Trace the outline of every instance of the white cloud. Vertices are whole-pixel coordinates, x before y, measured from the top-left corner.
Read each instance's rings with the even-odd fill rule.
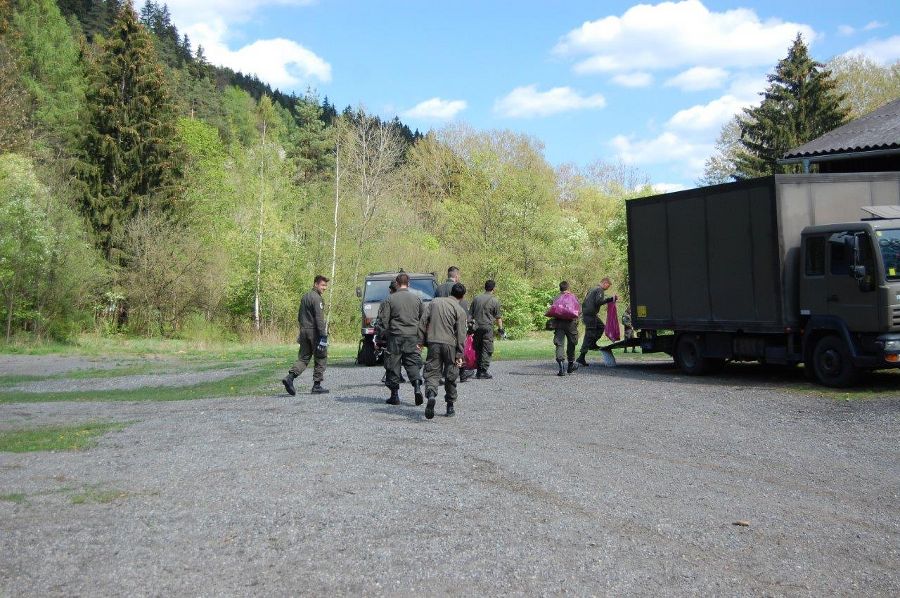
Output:
[[[667,80],[664,86],[671,87],[676,87],[684,91],[697,91],[721,87],[729,75],[728,71],[722,68],[697,66],[684,71]]]
[[[403,113],[404,118],[431,120],[448,120],[453,118],[468,106],[464,100],[446,100],[436,97],[420,103]]]
[[[631,73],[625,73],[617,75],[611,78],[613,82],[621,86],[634,88],[647,87],[653,82],[653,77],[651,74],[644,72],[635,72]]]
[[[888,24],[878,21],[871,21],[861,28],[857,28],[846,24],[838,26],[838,33],[842,36],[850,36],[860,32],[871,31],[885,27]]]
[[[164,0],[180,29],[184,26],[191,26],[201,22],[208,22],[218,18],[229,22],[247,20],[261,8],[273,5],[284,5],[304,6],[315,4],[315,0]],[[138,11],[144,2],[136,2]]]
[[[577,73],[617,72],[664,69],[695,65],[726,68],[737,67],[742,68],[773,64],[782,57],[796,35],[800,33],[808,43],[816,39],[816,32],[808,25],[782,21],[777,19],[761,20],[754,11],[742,8],[713,13],[698,0],[685,0],[680,2],[665,2],[655,5],[641,4],[631,7],[622,16],[610,16],[586,23],[564,36],[554,49],[557,54],[570,56],[583,55],[589,56],[574,66]]]
[[[581,109],[598,108],[603,108],[606,104],[605,98],[600,94],[585,96],[581,95],[569,87],[557,87],[544,92],[538,91],[535,84],[516,88],[506,96],[496,101],[494,107],[495,112],[507,117],[524,118],[546,116],[562,112]]]
[[[848,25],[840,25],[838,28],[839,35],[844,36],[850,36],[856,33],[856,29],[852,26]]]
[[[861,55],[874,61],[883,64],[892,64],[900,59],[900,34],[886,39],[875,39],[854,48],[845,53],[845,55]]]
[[[702,172],[705,160],[714,151],[713,143],[702,143],[694,142],[672,132],[665,132],[654,138],[644,140],[622,135],[617,136],[611,140],[610,144],[617,153],[617,157],[627,164],[657,164],[680,163],[685,165],[690,176],[697,176]]]
[[[863,27],[863,31],[871,31],[877,29],[882,28],[887,26],[887,24],[882,22],[876,21],[871,21]]]
[[[294,41],[282,38],[257,40],[236,50],[231,50],[225,42],[228,30],[223,19],[215,19],[209,23],[198,23],[185,29],[196,47],[201,44],[208,61],[213,64],[222,65],[244,73],[255,74],[262,80],[276,87],[291,88],[311,79],[327,82],[331,81],[331,66],[323,59],[310,50]]]
[[[651,185],[655,193],[661,194],[664,193],[668,193],[682,190],[687,189],[687,185],[680,183],[655,183]]]
[[[725,95],[706,104],[696,105],[678,112],[669,119],[667,126],[675,130],[688,131],[713,131],[718,132],[722,125],[732,119],[734,115],[753,102],[730,95]]]

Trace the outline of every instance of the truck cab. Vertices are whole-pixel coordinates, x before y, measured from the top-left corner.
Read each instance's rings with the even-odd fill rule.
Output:
[[[361,365],[374,366],[381,360],[384,347],[380,346],[376,338],[374,325],[382,301],[386,299],[390,293],[389,288],[390,284],[402,270],[387,272],[374,272],[367,275],[363,287],[357,289],[357,295],[361,301],[360,309],[361,313],[361,337],[357,357],[357,363]],[[435,273],[405,273],[410,277],[409,291],[419,296],[423,302],[428,303],[434,298],[438,286]]]
[[[900,218],[875,218],[856,222],[805,227],[802,231],[799,298],[805,364],[818,379],[832,386],[845,386],[855,381],[859,370],[897,367],[900,363]]]

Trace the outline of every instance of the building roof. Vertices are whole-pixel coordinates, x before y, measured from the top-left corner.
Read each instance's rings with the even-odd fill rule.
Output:
[[[897,99],[866,115],[833,130],[820,137],[787,152],[784,156],[784,160],[810,158],[839,154],[889,150],[900,150],[900,99]]]

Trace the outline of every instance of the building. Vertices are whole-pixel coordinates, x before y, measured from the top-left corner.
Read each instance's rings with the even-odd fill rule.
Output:
[[[833,130],[818,138],[787,152],[779,164],[803,164],[803,172],[809,172],[814,163],[820,173],[900,171],[900,99],[897,99],[866,115]]]

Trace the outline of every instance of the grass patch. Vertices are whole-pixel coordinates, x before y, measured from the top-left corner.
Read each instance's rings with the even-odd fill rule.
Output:
[[[42,451],[80,450],[94,446],[101,435],[110,431],[123,429],[126,424],[120,423],[94,423],[78,426],[49,426],[0,432],[0,452],[12,452],[16,453]]]
[[[8,494],[0,494],[0,501],[12,502],[17,504],[21,504],[26,502],[26,495],[23,493],[10,493]]]
[[[115,489],[106,489],[99,487],[88,487],[81,492],[70,496],[71,503],[76,505],[93,503],[94,504],[107,504],[130,496],[127,492]]]
[[[192,386],[170,387],[147,387],[129,390],[80,391],[64,392],[32,393],[0,390],[0,404],[66,401],[167,401],[200,399],[250,395],[262,392],[273,391],[280,386],[279,377],[273,364],[263,368],[256,368],[245,373],[215,381],[200,383]]]

